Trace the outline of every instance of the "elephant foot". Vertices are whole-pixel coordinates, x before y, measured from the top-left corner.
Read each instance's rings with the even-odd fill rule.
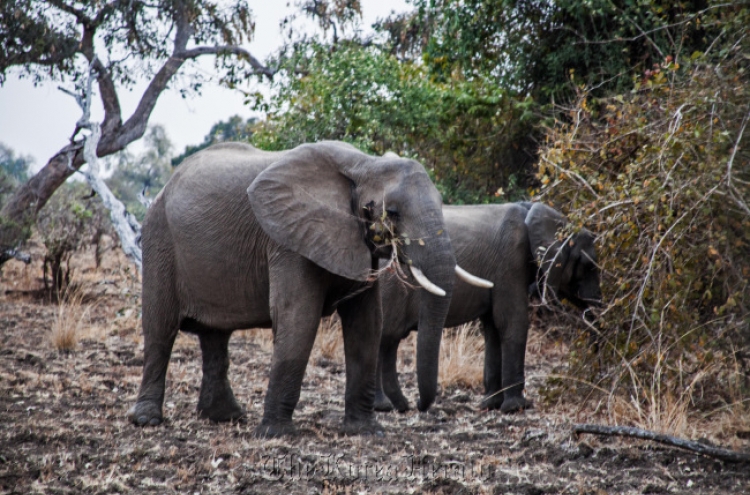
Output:
[[[242,407],[237,407],[236,409],[230,408],[198,409],[198,416],[202,419],[207,419],[216,423],[225,423],[231,421],[244,421],[247,417],[247,413]]]
[[[484,398],[481,402],[479,406],[480,410],[492,410],[501,409],[502,405],[504,401],[504,397],[502,393],[497,393],[488,396]]]
[[[367,419],[365,420],[345,420],[343,425],[342,432],[345,435],[359,435],[384,437],[384,429],[375,419]]]
[[[527,400],[520,396],[506,398],[502,403],[500,410],[501,412],[506,414],[520,412],[531,408],[531,402]]]
[[[272,422],[263,420],[260,425],[255,428],[253,435],[257,438],[266,438],[264,439],[277,438],[287,436],[293,436],[297,434],[297,431],[292,422]]]
[[[208,408],[202,408],[199,406],[197,411],[200,418],[209,420],[215,422],[220,422],[241,421],[246,419],[246,411],[235,403],[236,404],[220,404],[220,405]]]
[[[394,407],[390,400],[383,394],[376,394],[374,405],[374,410],[381,412],[388,412],[393,411]]]
[[[396,399],[392,401],[393,405],[393,406],[399,413],[403,413],[408,411],[410,409],[410,405],[407,399],[402,396],[402,397]]]
[[[163,417],[161,407],[156,403],[149,401],[138,401],[133,407],[128,410],[127,415],[128,419],[134,424],[138,426],[157,426],[163,422]]]
[[[199,417],[216,422],[225,422],[243,420],[246,416],[246,412],[237,402],[228,384],[224,386],[211,386],[204,384],[202,387],[197,409]]]
[[[417,402],[417,410],[421,412],[426,412],[434,403],[434,401],[426,402],[419,398]],[[403,409],[399,409],[400,412],[405,412],[409,407],[408,402],[405,401],[405,404]]]

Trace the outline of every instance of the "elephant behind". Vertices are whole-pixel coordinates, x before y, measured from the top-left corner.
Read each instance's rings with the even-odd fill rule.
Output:
[[[292,415],[299,398],[301,384],[321,316],[338,311],[342,321],[346,367],[344,432],[379,432],[373,413],[377,356],[381,327],[381,305],[376,274],[379,259],[395,257],[431,290],[420,299],[420,324],[425,335],[418,342],[425,385],[420,384],[421,406],[427,408],[435,398],[440,338],[454,282],[455,259],[444,224],[440,196],[421,164],[393,156],[372,157],[343,142],[321,142],[282,152],[264,152],[246,144],[230,143],[211,146],[184,161],[150,207],[143,225],[143,295],[144,367],[140,393],[128,416],[136,425],[155,425],[161,423],[167,366],[178,329],[198,334],[202,353],[203,373],[197,409],[200,415],[216,421],[238,419],[246,414],[236,401],[228,379],[228,341],[234,329],[273,327],[274,348],[262,420],[255,434],[272,437],[293,431]],[[424,242],[401,243],[404,235]]]
[[[443,212],[458,264],[476,275],[495,283],[493,289],[484,289],[468,285],[461,280],[456,281],[445,325],[450,327],[481,319],[485,341],[485,358],[484,375],[485,397],[481,408],[499,409],[504,412],[512,412],[528,407],[523,395],[525,353],[528,329],[528,292],[539,293],[548,300],[567,299],[582,308],[599,303],[601,296],[593,233],[584,229],[562,242],[557,240],[556,232],[567,223],[560,213],[541,203],[521,203],[497,205],[444,206]],[[400,341],[416,328],[417,300],[392,278],[381,280],[381,294],[384,311],[378,372],[380,383],[376,393],[376,409],[406,411],[409,405],[399,386],[396,365],[397,350]]]

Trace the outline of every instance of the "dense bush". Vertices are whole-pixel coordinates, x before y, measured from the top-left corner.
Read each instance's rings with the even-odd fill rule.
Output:
[[[712,54],[694,54],[693,60],[678,64],[670,58],[642,74],[633,92],[606,99],[594,99],[582,90],[577,103],[567,110],[550,130],[537,170],[542,186],[535,195],[560,207],[578,224],[597,231],[605,302],[597,327],[584,329],[571,357],[574,382],[608,392],[610,401],[620,396],[628,406],[609,410],[617,415],[626,409],[656,428],[673,428],[666,407],[712,409],[749,400],[750,346],[750,157],[750,75],[747,71],[748,40],[741,34],[748,21],[739,18],[726,26],[727,36]],[[595,333],[599,346],[591,346],[587,333]]]

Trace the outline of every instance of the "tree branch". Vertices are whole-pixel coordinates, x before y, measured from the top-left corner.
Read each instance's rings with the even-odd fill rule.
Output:
[[[217,55],[234,54],[246,59],[255,70],[256,73],[264,75],[269,79],[273,78],[277,71],[264,65],[248,51],[236,45],[223,45],[210,47],[208,46],[192,48],[179,54],[186,59],[193,59],[203,55],[209,55],[207,54]]]
[[[66,13],[73,15],[80,24],[85,25],[89,25],[92,23],[92,19],[87,16],[83,10],[77,9],[70,5],[60,0],[47,0],[51,5]]]
[[[750,454],[743,453],[718,447],[714,447],[699,442],[691,441],[646,430],[632,427],[620,426],[611,427],[609,426],[589,424],[577,424],[572,427],[575,434],[586,433],[610,436],[623,436],[649,440],[684,449],[728,462],[750,462]]]
[[[96,150],[101,136],[101,129],[99,125],[90,121],[90,107],[92,92],[92,84],[96,72],[94,68],[97,61],[96,58],[90,65],[87,83],[83,98],[76,96],[76,100],[84,113],[75,126],[90,130],[90,135],[84,139],[84,158],[89,167],[83,173],[87,181],[92,188],[101,198],[104,206],[110,211],[110,218],[118,235],[123,252],[136,264],[138,271],[142,272],[142,251],[140,246],[141,226],[132,214],[128,212],[123,204],[112,193],[106,184],[99,175],[99,164]]]

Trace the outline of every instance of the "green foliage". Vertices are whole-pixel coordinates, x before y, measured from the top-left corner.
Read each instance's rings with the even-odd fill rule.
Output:
[[[89,245],[95,245],[97,263],[100,259],[102,235],[112,231],[108,212],[86,184],[79,182],[66,182],[56,193],[39,213],[37,227],[46,251],[44,261],[45,286],[55,299],[60,299],[70,284],[70,258],[77,251]],[[51,286],[48,285],[47,276],[48,272],[51,276]]]
[[[420,160],[430,170],[448,202],[484,202],[497,200],[495,193],[502,187],[515,200],[526,177],[522,174],[531,159],[531,144],[526,137],[530,132],[532,105],[528,102],[515,100],[499,87],[482,79],[466,80],[458,78],[442,82],[432,81],[423,65],[403,62],[373,47],[368,48],[340,43],[334,48],[311,44],[288,63],[304,75],[276,79],[274,96],[268,102],[259,98],[254,101],[255,109],[268,112],[268,119],[258,126],[252,142],[263,149],[286,149],[305,142],[333,139],[348,141],[366,152],[377,154],[391,151]]]
[[[177,166],[187,157],[213,144],[227,141],[248,141],[252,138],[254,125],[257,123],[257,119],[252,117],[244,121],[236,115],[231,117],[226,121],[222,121],[213,125],[201,144],[192,146],[187,146],[184,152],[171,160],[172,166]]]
[[[418,10],[410,22],[395,20],[385,26],[397,51],[400,44],[421,42],[423,59],[434,76],[449,79],[457,70],[468,77],[491,77],[502,86],[524,94],[532,95],[537,102],[566,101],[571,97],[569,80],[594,88],[597,95],[630,88],[632,73],[650,68],[668,55],[681,58],[706,49],[720,32],[721,26],[714,21],[723,14],[731,14],[738,8],[712,0],[695,0],[676,3],[664,0],[585,0],[563,1],[467,0],[414,0]]]
[[[28,178],[29,167],[33,162],[33,158],[20,156],[16,157],[13,150],[0,143],[0,208],[5,202],[6,196],[12,192],[23,182]]]
[[[134,156],[126,151],[121,152],[108,159],[108,168],[114,168],[111,177],[105,181],[113,193],[139,221],[143,221],[146,211],[146,207],[139,198],[141,194],[145,195],[149,193],[156,195],[166,183],[172,172],[172,168],[170,160],[172,146],[162,126],[151,126],[144,139],[146,148],[140,155]]]
[[[175,28],[173,23],[164,21],[178,11],[177,17],[190,20],[193,39],[199,44],[212,45],[240,44],[251,37],[254,27],[246,0],[235,0],[231,2],[158,0],[151,2],[140,0],[106,3],[89,1],[77,2],[69,1],[51,2],[40,0],[16,0],[0,2],[0,85],[4,81],[8,68],[17,67],[37,80],[49,78],[60,80],[67,78],[77,79],[88,70],[88,64],[80,64],[84,56],[90,60],[94,47],[89,36],[94,36],[96,47],[112,56],[99,58],[108,62],[108,68],[114,80],[126,83],[135,82],[134,76],[153,75],[155,62],[170,56],[171,46],[163,42]],[[236,81],[245,77],[233,66],[227,66],[226,81]],[[194,88],[200,87],[200,80],[194,80]]]
[[[603,293],[606,306],[598,323],[600,347],[594,351],[587,337],[579,340],[571,357],[576,379],[624,392],[630,404],[641,405],[656,397],[664,401],[679,382],[681,394],[690,384],[690,407],[708,408],[747,399],[750,390],[744,376],[750,369],[748,354],[750,347],[750,160],[750,75],[747,71],[748,40],[746,36],[747,14],[726,26],[727,39],[712,57],[696,54],[694,60],[682,69],[669,58],[660,66],[641,75],[633,92],[599,100],[582,91],[577,102],[550,128],[538,170],[542,186],[538,198],[558,204],[577,224],[593,228],[599,235],[598,248],[603,275]]]

